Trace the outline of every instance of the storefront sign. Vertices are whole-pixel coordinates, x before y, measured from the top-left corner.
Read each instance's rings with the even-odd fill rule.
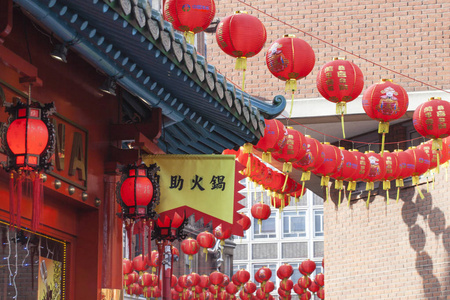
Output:
[[[237,192],[244,187],[238,182],[242,176],[238,172],[234,156],[218,155],[150,155],[143,158],[146,165],[156,163],[161,170],[157,173],[161,192],[160,203],[155,210],[162,216],[167,215],[172,216],[175,211],[181,215],[195,215],[196,220],[203,218],[205,224],[213,220],[213,227],[222,224],[233,227],[233,234],[242,234],[242,226],[236,223],[240,217],[237,212],[242,206],[237,202],[244,197]]]

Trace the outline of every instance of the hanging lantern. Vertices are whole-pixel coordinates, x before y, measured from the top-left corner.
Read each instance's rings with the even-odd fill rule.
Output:
[[[311,283],[308,288],[311,292],[315,294],[316,293],[319,291],[320,287],[315,281],[311,281]]]
[[[397,155],[386,150],[385,149],[383,158],[384,157],[386,168],[386,172],[382,180],[383,180],[383,189],[386,190],[386,194],[387,204],[389,204],[389,189],[391,188],[390,181],[397,179],[397,178],[401,171],[398,166],[398,160]]]
[[[300,279],[299,277],[298,284],[301,288],[305,289],[309,288],[312,282],[310,278],[307,276],[302,276]]]
[[[322,273],[320,273],[316,275],[315,280],[319,286],[323,287],[324,285],[324,274]]]
[[[164,217],[160,217],[156,222],[155,227],[152,233],[152,239],[156,239],[159,241],[164,240],[169,241],[180,240],[180,241],[186,238],[186,234],[183,231],[184,227],[187,223],[187,219],[186,216],[182,217],[178,213],[174,213],[173,218],[169,218],[166,214]],[[174,247],[171,249],[175,249]]]
[[[195,34],[205,30],[211,23],[215,15],[215,4],[213,0],[165,0],[163,15],[166,21],[170,22],[175,29],[184,32],[187,42],[194,45],[195,38]]]
[[[210,286],[210,282],[209,277],[208,275],[201,275],[200,278],[199,286],[203,289],[204,292],[205,290],[206,289]]]
[[[341,122],[343,137],[345,140],[344,119],[344,115],[347,111],[346,104],[357,98],[362,92],[364,85],[364,78],[360,68],[353,63],[344,59],[336,57],[332,61],[327,63],[321,67],[316,82],[319,93],[327,100],[336,104],[336,114],[341,115]]]
[[[188,255],[189,261],[189,267],[191,264],[192,259],[193,261],[193,255],[194,255],[200,250],[200,246],[197,241],[196,239],[188,238],[181,242],[181,249],[183,252],[184,253]]]
[[[318,167],[322,165],[324,161],[325,155],[322,144],[319,143],[316,139],[312,138],[308,135],[306,135],[305,138],[306,149],[306,153],[296,162],[295,161],[294,168],[302,170],[302,175],[301,179],[303,188],[305,187],[305,181],[309,181],[311,176],[311,171]]]
[[[265,128],[263,136],[254,147],[256,149],[263,152],[262,157],[262,161],[270,163],[271,161],[271,153],[276,152],[283,148],[286,142],[287,131],[285,127],[279,120],[275,119],[265,119]]]
[[[300,300],[307,300],[311,299],[311,293],[308,291],[306,291],[301,295]]]
[[[242,227],[243,229],[243,231],[247,231],[251,226],[251,221],[249,217],[244,213],[240,213],[241,217],[241,219],[237,221]]]
[[[209,248],[213,248],[216,242],[216,238],[215,237],[212,233],[205,231],[197,235],[197,241],[200,246],[203,247],[203,252],[205,255],[205,261],[207,261],[208,249]]]
[[[356,182],[365,180],[367,176],[370,169],[370,163],[366,155],[362,153],[355,149],[353,149],[349,152],[355,156],[356,160],[357,167],[356,168],[356,172],[352,174],[352,176],[346,178],[345,180],[348,181],[348,185],[347,190],[349,191],[348,202],[348,207],[350,204],[352,191],[355,191],[356,187]]]
[[[396,180],[397,194],[396,201],[398,202],[399,198],[400,188],[404,186],[404,184],[403,180],[406,178],[411,177],[414,172],[415,168],[415,164],[414,159],[410,152],[404,151],[400,149],[393,152],[397,156],[399,173]]]
[[[250,278],[250,274],[247,270],[243,269],[241,269],[236,272],[236,278],[240,284],[238,285],[240,286],[248,282]]]
[[[189,274],[188,274],[186,278],[186,284],[189,289],[190,287],[192,291],[195,291],[195,287],[199,284],[200,280],[200,275],[194,272],[193,272]],[[198,250],[197,251],[198,253]]]
[[[265,285],[261,287],[262,290],[266,295],[271,293],[275,288],[275,284],[271,281],[269,280],[264,284]]]
[[[294,271],[292,266],[288,264],[284,263],[277,269],[277,274],[278,278],[285,282],[293,273]]]
[[[213,289],[212,293],[214,290],[217,294],[218,288],[218,286],[222,283],[224,278],[224,274],[218,271],[214,271],[209,275],[209,279]],[[211,292],[211,288],[210,286],[210,290]]]
[[[300,264],[299,269],[301,268],[305,273],[306,271],[307,276],[310,276],[316,269],[316,263],[314,261],[307,259]]]
[[[245,292],[248,296],[248,294],[252,294],[256,291],[257,287],[255,283],[251,281],[250,281],[244,284],[244,294]]]
[[[283,163],[283,172],[287,174],[286,179],[284,183],[282,192],[283,192],[286,184],[288,173],[292,172],[292,163],[299,160],[306,154],[307,148],[305,137],[298,131],[291,128],[287,128],[287,135],[286,144],[278,152],[271,154],[275,159]]]
[[[315,55],[313,50],[309,44],[291,34],[287,34],[275,41],[269,48],[266,55],[266,63],[269,70],[274,76],[281,80],[286,81],[285,90],[288,92],[292,92],[292,99],[290,113],[290,117],[292,114],[293,102],[294,98],[294,94],[297,89],[297,80],[304,78],[311,72],[314,67],[315,61]]]
[[[322,145],[324,155],[324,159],[322,164],[311,171],[318,176],[321,176],[321,186],[328,188],[329,179],[331,175],[335,173],[337,169],[337,162],[340,158],[340,152],[337,147],[332,145],[328,142],[324,142]]]
[[[266,298],[266,294],[263,292],[262,288],[258,288],[256,291],[255,295],[258,299],[263,300]]]
[[[10,177],[10,226],[14,226],[21,227],[21,219],[22,183],[28,178],[33,181],[33,205],[31,225],[31,230],[35,231],[39,228],[42,203],[43,199],[43,173],[51,170],[52,166],[51,157],[54,152],[55,144],[55,130],[49,116],[56,112],[55,108],[53,103],[45,104],[41,104],[37,102],[31,102],[31,84],[29,90],[29,97],[27,103],[17,102],[13,105],[4,101],[5,112],[9,114],[7,123],[2,124],[2,148],[7,156],[7,160],[4,168],[7,172],[11,172]]]
[[[147,262],[147,263],[151,268],[152,266],[152,273],[155,273],[159,263],[159,254],[157,250],[153,250],[146,256]]]
[[[405,90],[400,85],[393,83],[393,81],[389,79],[383,79],[379,82],[371,86],[364,92],[362,100],[363,108],[368,116],[373,119],[379,121],[378,133],[382,134],[381,156],[383,155],[384,149],[385,134],[389,132],[389,121],[398,119],[404,115],[407,110],[409,102],[408,96]]]
[[[227,16],[218,25],[216,33],[216,39],[219,47],[227,54],[236,58],[236,64],[235,69],[244,71],[242,90],[245,90],[245,71],[247,68],[247,59],[256,55],[261,51],[266,41],[267,37],[266,29],[260,20],[244,11],[236,11],[234,15]]]
[[[299,286],[297,282],[296,284],[294,284],[293,288],[294,292],[298,295],[299,299],[300,297],[304,292],[304,289]]]
[[[350,178],[357,172],[358,165],[355,156],[343,147],[339,147],[341,155],[341,161],[343,161],[343,166],[330,177],[336,179],[335,184],[335,189],[339,190],[339,194],[338,207],[341,202],[341,193],[344,187],[343,180]]]
[[[238,290],[237,286],[233,283],[232,282],[230,283],[226,286],[226,291],[230,296],[231,299],[234,299],[235,298],[235,294],[239,291]]]
[[[262,203],[257,203],[253,205],[251,209],[251,213],[253,217],[254,218],[258,220],[258,223],[261,227],[262,221],[262,220],[266,220],[270,217],[271,213],[271,210],[269,205]]]
[[[292,280],[288,279],[285,281],[281,281],[280,284],[280,288],[284,290],[285,291],[291,291],[293,287],[294,284]]]
[[[131,260],[124,258],[123,261],[122,269],[125,281],[126,280],[128,279],[128,274],[130,274],[133,270],[133,268]]]
[[[317,297],[320,299],[325,299],[325,290],[321,287],[317,293]]]
[[[271,269],[265,266],[264,266],[257,270],[257,271],[255,274],[255,281],[259,283],[264,283],[270,279],[272,275],[272,273]],[[264,284],[261,285],[264,286]]]
[[[366,205],[368,207],[370,199],[370,194],[371,192],[374,188],[374,182],[377,181],[381,180],[384,176],[386,172],[386,168],[385,161],[381,156],[380,154],[375,153],[372,151],[366,151],[365,154],[367,157],[369,161],[370,167],[369,166],[369,171],[365,180],[366,184],[366,190],[369,190]]]
[[[124,278],[123,283],[124,288],[127,289],[127,287],[133,284],[133,283],[137,283],[138,279],[139,279],[139,275],[136,271],[132,271],[132,272],[128,274],[127,278]]]
[[[280,296],[280,298],[284,299],[288,297],[289,295],[290,297],[290,291],[282,289],[280,286],[277,291],[279,296]]]
[[[143,292],[145,293],[152,284],[153,282],[154,277],[150,273],[144,272],[139,278],[139,282],[138,282],[141,287],[143,287]]]
[[[147,270],[148,268],[145,257],[141,254],[137,256],[132,260],[133,269],[137,271],[138,272],[139,272],[140,277],[143,273],[143,272]]]
[[[432,97],[427,102],[423,103],[417,107],[413,115],[413,124],[417,132],[426,138],[433,140],[432,145],[432,149],[441,152],[443,147],[442,143],[442,139],[450,135],[450,103],[438,97]],[[439,167],[439,161],[437,163]]]
[[[418,186],[419,182],[419,177],[428,171],[430,166],[430,162],[428,154],[423,150],[415,147],[410,147],[409,149],[404,152],[410,153],[413,159],[414,165],[415,166],[414,171],[411,176],[412,176],[412,184],[415,185],[419,195],[421,199],[425,199],[423,194]]]

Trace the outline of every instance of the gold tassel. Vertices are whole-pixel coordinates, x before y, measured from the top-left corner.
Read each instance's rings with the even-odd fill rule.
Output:
[[[384,182],[383,180],[383,189],[386,190],[390,189],[391,187],[390,181],[389,180],[385,180]]]
[[[329,188],[330,187],[326,186],[326,203],[328,203],[329,197]]]
[[[290,162],[284,162],[283,165],[283,172],[286,173],[292,172],[292,163]]]
[[[384,151],[385,139],[385,134],[389,132],[389,122],[379,122],[378,134],[379,133],[383,134],[382,135],[382,142],[381,147],[380,156],[383,156]]]
[[[404,183],[403,179],[396,179],[397,193],[396,201],[398,204],[399,198],[400,190],[401,189],[399,188],[404,186]]]
[[[311,171],[307,171],[302,173],[301,181],[309,181],[311,177]]]
[[[387,205],[389,205],[389,189],[387,189],[386,192]]]
[[[342,192],[341,194],[342,190],[340,189],[339,189],[338,204],[338,209],[341,203],[341,196]]]
[[[262,161],[267,163],[271,163],[272,161],[271,162],[272,155],[271,157],[271,152],[263,152],[262,155]]]
[[[291,118],[293,110],[294,98],[294,91],[292,91],[291,100],[291,105],[290,109],[289,118]]]
[[[295,79],[290,79],[286,81],[285,86],[285,91],[287,92],[292,91],[292,92],[297,90],[297,80]]]
[[[436,170],[437,168],[437,173],[440,173],[440,150],[436,150],[437,154],[437,165]]]
[[[418,185],[419,183],[419,176],[412,176],[412,184],[414,185]]]
[[[432,150],[439,151],[443,149],[443,143],[441,138],[437,138],[439,139],[433,139],[432,144]]]
[[[247,58],[245,57],[239,57],[236,59],[235,70],[246,70],[247,66]]]
[[[423,200],[424,198],[424,196],[420,189],[418,185],[416,185],[416,188],[418,192],[421,199]]]
[[[337,103],[336,104],[336,114],[340,114],[341,116],[341,124],[343,136],[344,140],[346,138],[345,134],[344,121],[344,114],[346,114],[347,110],[346,102],[339,102]]]
[[[348,200],[348,208],[350,205],[352,192],[350,189]]]
[[[195,42],[195,33],[191,31],[185,31],[184,34],[186,40],[189,44],[193,45]]]
[[[366,206],[368,209],[369,205],[370,197],[371,193],[371,189],[370,191],[369,189],[368,196],[366,203]]]
[[[398,203],[399,200],[400,188],[401,187],[397,186],[397,193],[396,202]]]
[[[321,184],[319,185],[324,186],[328,186],[330,177],[328,176],[322,176],[321,179]]]

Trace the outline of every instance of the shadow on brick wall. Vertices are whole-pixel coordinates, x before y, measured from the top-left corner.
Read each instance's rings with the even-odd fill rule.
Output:
[[[433,300],[444,300],[450,289],[448,275],[449,263],[446,259],[446,275],[440,277],[445,281],[441,283],[438,278],[434,275],[434,268],[433,259],[425,249],[427,238],[426,230],[432,231],[436,240],[442,235],[442,241],[448,258],[450,251],[450,227],[446,227],[446,221],[444,212],[438,207],[433,207],[433,199],[424,189],[422,192],[427,196],[421,199],[419,195],[402,197],[403,202],[402,211],[402,216],[404,223],[409,227],[409,240],[411,248],[416,252],[416,260],[415,267],[418,273],[422,278],[424,299]],[[427,228],[422,228],[418,223],[419,216],[422,216]]]

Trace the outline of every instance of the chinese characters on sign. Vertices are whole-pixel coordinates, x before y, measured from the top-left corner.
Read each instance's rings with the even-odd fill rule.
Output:
[[[225,182],[225,176],[221,175],[215,176],[213,175],[209,183],[209,188],[212,190],[219,189],[223,191],[225,188],[226,183]],[[179,175],[171,175],[170,185],[169,188],[172,189],[178,189],[179,191],[183,190],[184,179]],[[192,190],[196,188],[200,190],[200,191],[204,191],[205,189],[202,185],[203,179],[204,178],[198,175],[194,175],[194,176],[191,180],[191,185],[190,189]]]

